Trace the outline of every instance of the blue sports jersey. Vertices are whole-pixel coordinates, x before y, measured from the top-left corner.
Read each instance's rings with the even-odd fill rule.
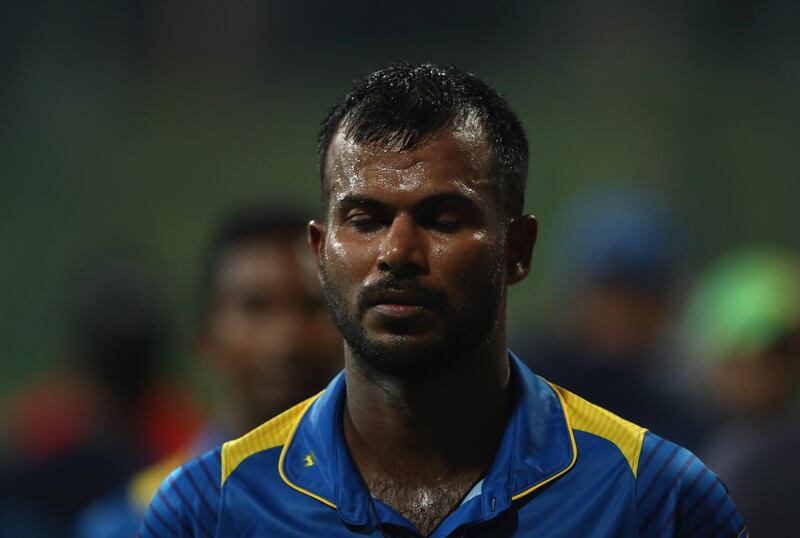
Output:
[[[518,399],[489,472],[429,536],[436,537],[726,537],[747,536],[742,520],[721,481],[688,451],[537,377],[511,353],[512,380],[517,386]],[[180,467],[167,478],[152,501],[141,527],[141,538],[188,537],[275,536],[283,537],[420,536],[413,524],[377,498],[371,496],[349,456],[342,429],[342,411],[345,394],[345,374],[338,375],[325,391],[281,414],[251,432]]]

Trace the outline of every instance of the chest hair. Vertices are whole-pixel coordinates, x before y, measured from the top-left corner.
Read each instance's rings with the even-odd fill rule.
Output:
[[[455,509],[469,490],[477,481],[482,473],[470,473],[469,475],[433,484],[410,483],[391,478],[381,477],[373,479],[369,485],[370,492],[382,501],[390,506],[416,526],[423,535],[428,535],[444,520],[447,515]]]

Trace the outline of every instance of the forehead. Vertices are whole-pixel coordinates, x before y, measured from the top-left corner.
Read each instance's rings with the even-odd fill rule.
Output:
[[[353,193],[367,193],[383,190],[388,190],[399,193],[422,193],[430,191],[449,190],[468,191],[477,196],[494,197],[498,187],[492,176],[492,151],[481,129],[472,125],[456,129],[449,129],[436,134],[413,150],[399,150],[390,146],[360,144],[347,137],[341,129],[332,140],[326,164],[327,194],[331,202]]]
[[[312,285],[316,285],[316,272],[313,258],[302,236],[288,237],[255,239],[231,246],[220,258],[218,272],[218,287],[222,290],[230,290],[258,286],[272,286],[279,287],[299,282],[306,281]]]

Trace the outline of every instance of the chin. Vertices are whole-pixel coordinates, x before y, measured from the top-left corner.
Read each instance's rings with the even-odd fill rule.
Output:
[[[446,351],[453,350],[444,343],[443,339],[435,335],[384,335],[379,338],[371,338],[359,343],[358,347],[352,347],[355,360],[367,365],[372,369],[387,375],[400,378],[409,378],[428,377],[447,372],[451,368],[456,366],[457,361],[453,360],[453,354]]]

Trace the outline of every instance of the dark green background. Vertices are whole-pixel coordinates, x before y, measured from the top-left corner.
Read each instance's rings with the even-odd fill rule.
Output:
[[[184,366],[192,352],[187,344],[199,260],[216,217],[235,204],[263,201],[295,204],[314,215],[318,199],[314,151],[319,122],[350,81],[395,58],[452,63],[477,73],[504,93],[530,133],[531,155],[527,208],[542,220],[532,277],[512,292],[511,330],[519,333],[547,314],[548,290],[558,249],[552,228],[569,197],[600,183],[621,182],[647,186],[673,206],[685,229],[686,266],[700,268],[727,249],[756,242],[800,247],[796,229],[800,91],[799,9],[792,2],[678,2],[660,7],[514,2],[485,2],[379,4],[370,2],[288,4],[249,2],[236,3],[86,2],[66,3],[40,1],[4,3],[0,9],[0,182],[0,242],[3,262],[0,266],[0,396],[64,356],[65,305],[78,270],[105,248],[120,245],[140,253],[157,270],[179,330],[172,355]]]

